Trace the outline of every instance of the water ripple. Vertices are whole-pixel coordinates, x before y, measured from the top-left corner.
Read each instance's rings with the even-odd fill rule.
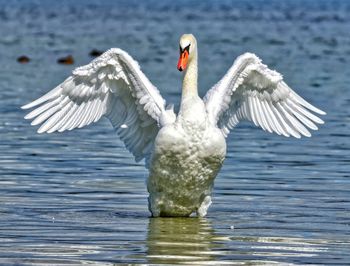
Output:
[[[101,265],[125,264],[246,265],[301,265],[310,264],[349,265],[350,236],[349,111],[350,96],[348,88],[350,73],[347,63],[350,59],[349,14],[350,2],[337,0],[277,1],[154,1],[80,1],[1,1],[0,19],[1,27],[0,54],[2,61],[0,76],[0,202],[0,260],[3,264],[26,265],[78,264]],[[241,123],[228,138],[228,156],[215,184],[213,204],[206,219],[184,218],[153,219],[149,217],[145,181],[147,173],[142,164],[135,163],[115,134],[107,121],[103,120],[91,127],[62,134],[40,135],[23,119],[24,113],[19,107],[60,83],[75,66],[84,64],[92,60],[88,55],[91,49],[105,50],[111,47],[122,47],[139,61],[143,69],[168,101],[174,101],[178,109],[181,84],[181,77],[176,68],[178,38],[184,31],[195,33],[198,39],[200,58],[200,91],[201,95],[224,74],[237,55],[247,51],[257,53],[267,64],[283,73],[287,83],[308,100],[327,111],[326,122],[312,137],[298,140],[284,138],[263,132],[249,123]],[[71,66],[56,65],[56,59],[69,53],[74,55],[77,65]],[[26,65],[17,64],[16,57],[27,54],[32,60]]]

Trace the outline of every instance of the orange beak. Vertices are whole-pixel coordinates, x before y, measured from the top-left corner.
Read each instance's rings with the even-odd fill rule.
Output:
[[[185,51],[180,52],[180,56],[178,61],[177,68],[180,72],[181,71],[185,70],[187,66],[189,53],[188,50],[183,50]]]

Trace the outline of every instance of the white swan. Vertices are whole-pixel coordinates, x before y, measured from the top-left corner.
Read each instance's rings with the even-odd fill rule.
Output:
[[[322,120],[309,111],[321,114],[325,113],[308,103],[287,86],[279,73],[271,70],[254,54],[246,53],[237,58],[225,76],[209,90],[203,100],[198,96],[197,81],[198,70],[197,65],[197,42],[192,34],[184,34],[180,40],[180,56],[177,69],[186,71],[184,75],[180,110],[177,117],[172,108],[165,108],[165,102],[159,92],[140,70],[139,66],[125,51],[113,48],[94,60],[90,64],[75,69],[72,76],[40,98],[22,107],[24,109],[37,107],[24,118],[33,120],[32,125],[42,124],[38,133],[70,130],[83,127],[97,121],[103,116],[109,119],[127,148],[135,157],[137,161],[144,159],[150,172],[147,184],[149,194],[149,208],[153,216],[188,216],[195,211],[200,216],[205,216],[211,201],[211,193],[214,179],[221,167],[226,154],[226,138],[230,130],[242,120],[248,120],[267,131],[290,137],[311,136],[307,128],[317,130],[315,123],[323,124]]]

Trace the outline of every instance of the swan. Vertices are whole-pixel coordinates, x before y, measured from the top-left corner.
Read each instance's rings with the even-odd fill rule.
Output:
[[[247,120],[266,131],[289,137],[311,136],[308,129],[317,130],[316,124],[325,123],[315,114],[324,115],[323,111],[315,107],[303,99],[284,82],[281,74],[268,68],[255,54],[247,53],[239,56],[221,80],[208,91],[202,100],[198,95],[198,57],[197,42],[193,34],[184,34],[179,41],[180,55],[177,67],[179,71],[184,71],[181,102],[178,114],[174,112],[173,105],[167,105],[157,89],[142,72],[137,62],[126,52],[117,48],[110,49],[87,65],[76,68],[69,77],[55,88],[36,100],[21,107],[25,109],[36,107],[24,117],[33,120],[30,125],[40,125],[38,133],[61,132],[83,127],[97,121],[103,116],[108,118],[126,147],[134,155],[136,162],[145,159],[145,166],[149,171],[147,182],[149,209],[153,216],[189,216],[194,213],[201,217],[205,216],[211,203],[211,196],[214,180],[222,165],[226,154],[226,139],[230,131],[242,120]]]

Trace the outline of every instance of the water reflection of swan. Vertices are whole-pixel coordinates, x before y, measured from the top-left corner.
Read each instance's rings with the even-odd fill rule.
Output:
[[[147,261],[151,264],[165,264],[184,263],[206,261],[216,261],[216,254],[214,248],[218,249],[223,245],[219,243],[215,243],[215,237],[214,232],[209,221],[204,218],[200,219],[194,218],[163,218],[159,219],[151,218],[149,222],[147,241]]]
[[[225,76],[201,99],[198,95],[197,81],[198,77],[197,54],[197,42],[192,34],[184,34],[180,40],[180,55],[178,66],[179,71],[185,70],[180,111],[177,117],[171,108],[165,108],[165,101],[157,90],[141,71],[137,63],[125,52],[119,49],[111,49],[87,65],[76,69],[64,82],[40,98],[24,106],[23,109],[37,107],[25,117],[33,120],[32,125],[42,124],[38,133],[70,130],[82,127],[97,121],[103,116],[109,118],[121,139],[137,160],[145,159],[150,172],[147,185],[149,193],[149,208],[153,216],[188,216],[195,212],[200,216],[205,216],[211,201],[211,194],[214,180],[223,163],[226,153],[226,136],[242,120],[250,120],[265,130],[289,137],[312,136],[307,128],[317,129],[316,123],[324,122],[312,113],[324,114],[324,112],[311,105],[295,93],[283,80],[280,74],[271,70],[254,54],[247,53],[237,58]]]
[[[227,231],[227,229],[222,229],[217,232],[213,229],[210,221],[204,218],[199,219],[193,218],[188,219],[184,218],[162,218],[158,219],[152,218],[149,220],[147,240],[146,243],[147,247],[146,254],[148,264],[157,264],[212,265],[258,265],[273,265],[282,263],[286,261],[293,261],[295,258],[310,257],[320,257],[328,250],[325,245],[326,241],[319,239],[308,239],[293,237],[294,238],[278,236],[270,237],[242,235],[245,231]]]

